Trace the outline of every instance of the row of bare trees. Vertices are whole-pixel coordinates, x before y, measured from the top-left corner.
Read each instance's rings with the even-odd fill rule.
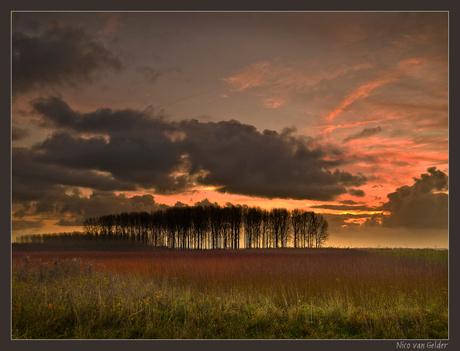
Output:
[[[220,248],[227,249],[250,248],[281,248],[290,247],[301,248],[321,247],[328,238],[328,223],[322,215],[297,209],[290,211],[284,208],[275,208],[269,211],[258,207],[252,207],[228,204],[225,208],[217,205],[208,206],[176,207],[150,212],[136,212],[107,215],[91,218],[87,218],[84,222],[84,230],[86,234],[105,239],[126,239],[158,247],[163,247],[183,249],[215,249]]]

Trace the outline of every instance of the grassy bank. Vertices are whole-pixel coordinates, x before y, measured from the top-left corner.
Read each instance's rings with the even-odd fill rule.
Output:
[[[321,339],[340,338],[405,339],[448,338],[448,302],[447,251],[434,251],[427,256],[407,254],[326,249],[300,250],[282,250],[200,251],[111,252],[74,252],[75,259],[68,253],[27,253],[29,258],[25,259],[25,253],[16,253],[13,258],[12,338],[36,338],[127,339],[131,338],[192,339],[264,339],[309,338]]]

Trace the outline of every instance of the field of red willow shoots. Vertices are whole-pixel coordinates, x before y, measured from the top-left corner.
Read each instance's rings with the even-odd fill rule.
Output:
[[[66,306],[71,304],[75,310],[60,324],[58,336],[68,338],[180,338],[202,339],[255,338],[261,339],[302,338],[328,339],[333,338],[365,338],[369,339],[402,338],[448,338],[448,251],[422,250],[369,250],[324,248],[317,249],[176,250],[47,252],[43,251],[30,252],[13,251],[13,337],[47,338],[53,333],[44,331],[34,336],[26,309],[27,303],[24,289],[38,293],[47,290],[47,299],[41,302],[45,307],[49,304]],[[71,275],[41,274],[42,279],[38,279],[36,271],[56,270],[72,263],[80,267],[80,273]],[[86,286],[79,301],[64,292],[86,280]],[[76,313],[81,303],[85,306],[80,314]],[[50,291],[61,288],[62,292],[54,294]],[[87,320],[89,324],[81,323],[82,318]],[[120,310],[122,304],[129,307]]]

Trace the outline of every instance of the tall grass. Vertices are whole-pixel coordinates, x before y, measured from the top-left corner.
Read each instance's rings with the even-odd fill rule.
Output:
[[[13,338],[132,338],[193,339],[217,338],[222,339],[343,338],[405,338],[448,338],[448,284],[446,252],[436,252],[438,259],[427,259],[424,255],[414,256],[340,249],[273,250],[206,251],[84,252],[78,252],[79,259],[73,259],[69,253],[28,253],[28,261],[24,260],[25,254],[16,252],[14,256],[13,279]]]

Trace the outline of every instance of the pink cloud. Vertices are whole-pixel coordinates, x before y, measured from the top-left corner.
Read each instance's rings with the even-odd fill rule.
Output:
[[[318,126],[317,129],[324,128],[322,131],[317,132],[317,134],[325,134],[330,133],[335,130],[338,129],[343,129],[355,127],[366,124],[383,122],[398,119],[402,118],[401,117],[389,116],[387,118],[365,121],[361,121],[353,123],[339,124],[337,125],[331,124],[323,126]]]
[[[370,96],[371,92],[378,88],[401,79],[409,77],[423,77],[424,72],[426,71],[427,59],[423,58],[410,58],[399,62],[396,67],[381,72],[378,76],[359,86],[353,89],[352,92],[345,96],[339,104],[330,112],[329,112],[325,118],[327,121],[331,122],[338,116],[343,113],[348,106],[360,99]]]
[[[325,67],[322,62],[314,61],[295,63],[287,66],[280,62],[280,58],[270,61],[259,61],[250,65],[236,74],[223,79],[232,91],[245,92],[259,96],[265,106],[271,108],[276,108],[292,101],[295,95],[306,91],[312,88],[324,80],[330,80],[347,73],[351,71],[356,71],[364,69],[368,69],[373,66],[369,63],[362,63],[352,66],[338,65],[337,68],[331,70],[329,66]]]

